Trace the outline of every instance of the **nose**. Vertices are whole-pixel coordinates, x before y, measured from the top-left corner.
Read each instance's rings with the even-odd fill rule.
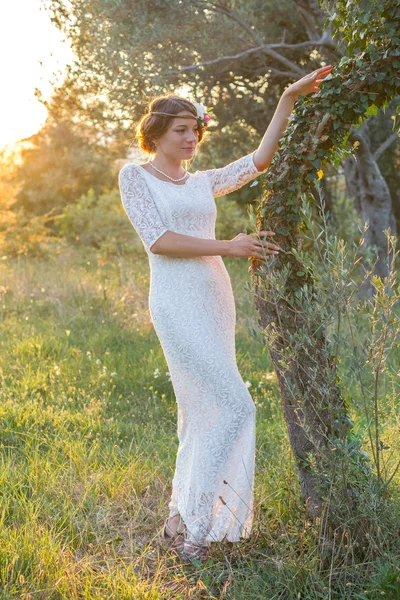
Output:
[[[197,138],[198,140],[196,132],[192,132],[192,133],[188,140],[188,143],[196,142],[197,144]]]

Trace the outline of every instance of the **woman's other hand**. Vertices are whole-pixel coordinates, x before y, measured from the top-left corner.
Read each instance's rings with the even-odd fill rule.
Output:
[[[275,255],[279,253],[279,247],[265,239],[261,241],[261,236],[272,236],[276,234],[271,231],[262,231],[249,234],[240,233],[229,242],[230,246],[230,250],[229,255],[236,257],[256,257],[260,259],[265,259],[263,252],[263,248],[266,255],[274,254]]]

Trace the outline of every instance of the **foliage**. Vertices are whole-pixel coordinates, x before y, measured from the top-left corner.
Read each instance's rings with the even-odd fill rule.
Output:
[[[164,0],[153,2],[114,0],[98,0],[88,3],[72,0],[67,5],[61,0],[45,0],[56,25],[68,36],[77,57],[77,63],[69,75],[82,88],[89,115],[100,97],[105,99],[104,118],[117,128],[131,128],[141,117],[148,101],[155,95],[173,91],[212,107],[216,118],[208,127],[210,134],[209,145],[219,144],[218,156],[222,166],[232,161],[232,140],[241,156],[250,150],[248,128],[262,135],[275,110],[277,100],[289,82],[319,66],[321,60],[333,62],[337,54],[328,34],[321,43],[316,43],[323,21],[323,11],[308,9],[291,0],[275,0],[265,3],[254,0],[238,3],[217,3],[206,0]],[[303,26],[305,11],[307,26]]]
[[[101,194],[98,198],[92,188],[74,203],[66,206],[61,214],[56,216],[55,220],[58,233],[69,243],[98,249],[106,256],[118,255],[130,251],[142,253],[143,249],[141,241],[132,228],[122,206],[119,191]]]
[[[326,443],[335,450],[336,468],[333,477],[347,479],[343,487],[351,490],[350,497],[334,497],[337,491],[331,472],[323,472],[323,478],[328,486],[331,500],[327,510],[343,513],[348,511],[349,519],[356,509],[364,515],[363,522],[369,536],[376,533],[368,530],[372,522],[380,528],[384,527],[384,519],[375,522],[372,508],[378,504],[377,497],[388,497],[388,488],[398,470],[400,463],[393,463],[393,451],[398,453],[398,444],[387,457],[388,446],[384,441],[384,424],[381,418],[396,420],[396,399],[400,394],[398,343],[400,336],[400,288],[395,267],[396,257],[396,238],[387,231],[387,245],[388,276],[383,280],[377,277],[371,278],[376,292],[372,298],[365,300],[359,296],[363,283],[359,276],[357,266],[362,254],[363,236],[358,245],[353,243],[350,247],[333,233],[327,221],[323,201],[321,205],[322,225],[311,224],[309,209],[307,221],[309,234],[304,237],[311,242],[308,250],[293,251],[307,272],[313,273],[313,287],[304,286],[296,292],[294,300],[294,311],[298,310],[316,323],[324,324],[328,332],[325,341],[327,354],[334,357],[335,376],[348,410],[343,422],[337,424],[338,437],[330,436]],[[292,339],[290,358],[295,360],[296,350],[304,345],[303,332],[299,331]],[[352,435],[350,431],[354,426],[354,415],[360,416]],[[361,449],[363,445],[369,450],[369,456]],[[365,273],[364,280],[371,274]],[[372,471],[377,479],[371,478]],[[305,330],[312,330],[311,324]],[[340,506],[346,504],[346,511]],[[348,532],[353,530],[349,525]]]
[[[15,198],[18,191],[18,186],[13,180],[14,178],[16,165],[18,161],[18,156],[17,143],[15,149],[10,150],[6,147],[0,151],[0,194],[1,210],[7,210],[12,207],[15,202]]]
[[[0,210],[0,251],[2,255],[2,259],[6,260],[10,257],[21,255],[38,256],[42,256],[52,252],[56,253],[59,251],[60,241],[54,234],[48,224],[52,222],[54,218],[51,212],[40,215],[32,215],[27,213],[22,207],[18,209]]]
[[[104,140],[99,139],[99,133],[91,127],[89,123],[76,120],[73,112],[73,106],[68,99],[73,92],[68,89],[71,85],[67,82],[56,90],[50,102],[46,103],[49,115],[43,128],[27,139],[21,147],[18,162],[15,166],[12,182],[18,186],[15,205],[18,208],[23,207],[28,213],[43,214],[54,208],[55,214],[60,213],[64,206],[74,201],[91,188],[98,194],[106,189],[115,185],[115,170],[112,163],[116,157],[114,145]]]
[[[288,83],[323,64],[339,62],[345,51],[345,43],[340,39],[336,48],[331,36],[331,28],[335,25],[337,38],[343,34],[340,25],[351,12],[350,23],[361,13],[361,51],[364,39],[369,39],[379,19],[367,20],[376,3],[341,3],[323,2],[334,14],[323,32],[324,13],[315,2],[274,1],[260,4],[257,0],[219,5],[206,0],[160,1],[151,3],[97,0],[88,4],[73,0],[66,5],[62,0],[46,0],[46,5],[56,25],[69,37],[78,58],[76,65],[70,70],[70,78],[81,92],[77,97],[68,92],[69,102],[75,105],[75,114],[90,119],[94,127],[113,131],[126,141],[132,139],[132,125],[142,116],[146,103],[152,96],[172,90],[212,106],[217,119],[209,127],[209,140],[203,146],[200,168],[229,163],[233,158],[232,140],[239,157],[256,146],[273,114],[278,99]],[[385,157],[386,174],[394,179],[390,187],[395,211],[399,211],[400,199],[397,194],[398,157],[388,152]],[[343,37],[347,41],[352,38],[348,24]],[[207,26],[207,36],[203,36],[205,22]],[[179,29],[172,26],[173,22],[179,22]]]

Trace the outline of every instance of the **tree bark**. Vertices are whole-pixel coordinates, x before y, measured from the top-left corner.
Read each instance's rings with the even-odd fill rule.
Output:
[[[359,144],[354,154],[343,161],[348,192],[354,198],[361,217],[363,226],[369,221],[369,226],[365,233],[365,249],[376,246],[378,250],[376,265],[372,274],[381,277],[386,277],[388,273],[388,255],[387,240],[384,230],[390,227],[392,235],[396,235],[396,223],[392,208],[392,200],[388,186],[371,151],[368,122],[364,121],[358,129],[352,129],[349,140]],[[370,297],[374,290],[369,276],[362,289],[362,297]],[[370,270],[369,260],[364,259],[362,268],[366,271]]]

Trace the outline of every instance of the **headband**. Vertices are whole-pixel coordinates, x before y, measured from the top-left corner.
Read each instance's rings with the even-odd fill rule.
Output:
[[[197,112],[197,117],[193,116],[185,115],[179,115],[165,112],[157,111],[153,111],[147,114],[151,115],[170,116],[177,118],[197,119],[203,127],[207,127],[208,123],[211,119],[211,117],[206,111],[206,109],[203,104],[193,103],[196,108]]]

